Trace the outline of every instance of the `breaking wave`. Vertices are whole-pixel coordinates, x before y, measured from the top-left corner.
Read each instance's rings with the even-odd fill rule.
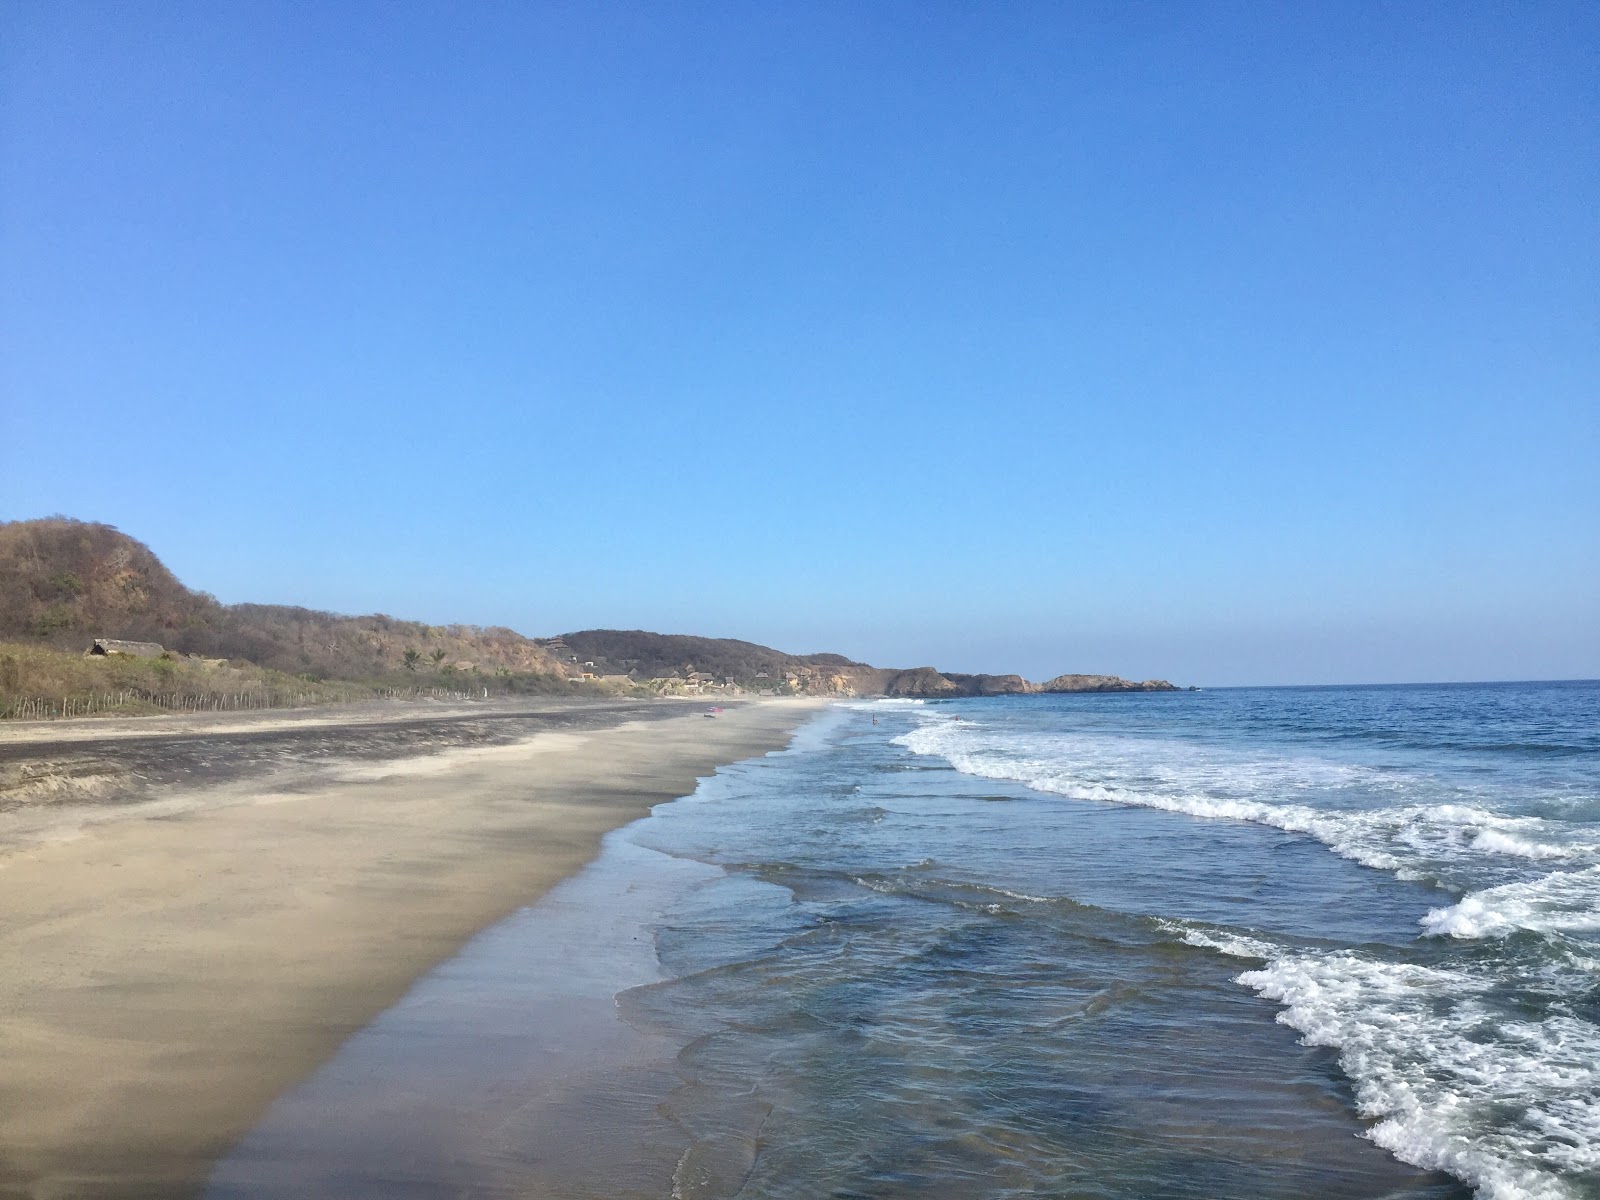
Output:
[[[1504,884],[1468,894],[1456,904],[1430,910],[1420,923],[1426,934],[1467,939],[1502,936],[1519,929],[1562,934],[1600,932],[1600,865],[1579,871],[1559,871],[1534,879]]]
[[[1589,824],[1498,811],[1465,790],[1377,769],[1310,758],[1249,756],[1148,739],[1019,734],[931,711],[919,714],[919,725],[895,740],[914,753],[941,758],[965,775],[1018,782],[1036,791],[1078,799],[1158,809],[1200,818],[1244,821],[1314,838],[1341,856],[1403,878],[1469,891],[1488,875],[1492,888],[1424,918],[1426,931],[1471,938],[1517,926],[1534,929],[1600,929],[1600,847]],[[1532,881],[1520,877],[1532,863],[1575,867]],[[1418,791],[1434,795],[1403,802]]]
[[[1238,976],[1236,981],[1284,1007],[1277,1020],[1298,1030],[1306,1044],[1333,1048],[1354,1085],[1360,1114],[1373,1122],[1368,1138],[1413,1165],[1447,1171],[1470,1183],[1488,1200],[1568,1200],[1584,1194],[1576,1184],[1600,1185],[1600,1028],[1559,1009],[1522,1020],[1505,1020],[1505,1008],[1492,1002],[1500,981],[1460,970],[1381,961],[1355,951],[1295,952],[1256,937],[1169,921],[1169,928],[1186,943],[1265,963]]]

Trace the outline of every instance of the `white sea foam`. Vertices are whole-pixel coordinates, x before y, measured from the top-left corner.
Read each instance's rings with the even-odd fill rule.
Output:
[[[1582,868],[1600,860],[1600,844],[1577,838],[1568,823],[1500,813],[1466,799],[1372,806],[1372,796],[1403,792],[1408,781],[1373,769],[1309,758],[1253,758],[1177,743],[1124,738],[1020,735],[931,711],[919,714],[919,725],[895,741],[918,754],[941,757],[965,775],[1017,781],[1035,790],[1074,798],[1160,809],[1200,818],[1247,821],[1313,837],[1343,857],[1411,879],[1437,881],[1451,877],[1460,866],[1512,870],[1522,863],[1560,860]],[[1361,803],[1340,807],[1337,802],[1347,789],[1359,791]],[[1320,800],[1321,804],[1302,803],[1296,797]],[[1501,914],[1515,923],[1511,910]]]
[[[1343,1069],[1355,1084],[1360,1113],[1375,1122],[1366,1135],[1401,1159],[1425,1168],[1445,1170],[1473,1185],[1486,1200],[1567,1200],[1582,1194],[1577,1184],[1600,1173],[1600,1028],[1560,1012],[1535,1021],[1498,1019],[1490,1003],[1491,981],[1462,971],[1376,961],[1351,951],[1299,953],[1260,937],[1170,920],[1161,925],[1186,943],[1265,963],[1238,976],[1236,981],[1285,1006],[1277,1019],[1301,1032],[1307,1044],[1337,1049]]]
[[[830,706],[816,714],[796,730],[787,746],[780,754],[807,754],[827,750],[832,746],[835,732],[850,719],[840,706]]]
[[[1378,1122],[1367,1135],[1400,1158],[1426,1168],[1446,1170],[1471,1183],[1489,1200],[1554,1200],[1578,1195],[1570,1179],[1600,1171],[1600,1029],[1560,1013],[1537,1021],[1497,1022],[1482,999],[1490,984],[1461,972],[1366,960],[1351,952],[1283,957],[1239,976],[1237,981],[1286,1006],[1278,1020],[1301,1031],[1307,1044],[1337,1048],[1342,1066],[1356,1084],[1359,1111]]]
[[[1600,1028],[1571,1011],[1593,993],[1595,959],[1582,939],[1557,937],[1536,952],[1519,943],[1464,952],[1459,967],[1396,962],[1361,951],[1309,949],[1257,934],[1174,920],[1161,923],[1177,939],[1243,960],[1238,981],[1283,1006],[1278,1020],[1300,1031],[1306,1044],[1333,1047],[1353,1085],[1372,1140],[1407,1162],[1456,1174],[1488,1200],[1565,1200],[1600,1195]],[[897,742],[916,753],[940,757],[967,775],[1016,781],[1039,792],[1171,811],[1201,818],[1248,821],[1315,838],[1339,855],[1409,878],[1437,881],[1468,891],[1459,903],[1432,911],[1423,922],[1425,932],[1475,939],[1527,928],[1556,935],[1600,932],[1600,849],[1592,823],[1522,813],[1499,811],[1508,801],[1498,784],[1400,767],[1365,766],[1221,743],[1120,735],[1100,727],[1024,728],[983,718],[959,721],[932,707]]]
[[[1520,928],[1549,933],[1579,933],[1600,932],[1600,866],[1578,871],[1558,871],[1533,880],[1510,883],[1473,892],[1454,905],[1431,909],[1419,923],[1428,935],[1473,938],[1501,936]]]
[[[1182,921],[1159,921],[1159,925],[1191,946],[1212,949],[1232,957],[1268,960],[1281,953],[1281,948],[1266,941],[1230,931],[1202,928]]]
[[[1570,849],[1545,843],[1530,842],[1497,828],[1491,828],[1479,833],[1472,842],[1472,849],[1488,852],[1513,855],[1534,859],[1566,858],[1574,852]]]

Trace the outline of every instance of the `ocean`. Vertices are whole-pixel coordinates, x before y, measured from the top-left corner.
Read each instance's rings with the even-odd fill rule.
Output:
[[[735,1197],[1231,1197],[1552,1198],[1600,1196],[1600,683],[1205,690],[1197,692],[841,702],[818,716],[785,751],[724,768],[688,796],[613,834],[591,868],[469,946],[287,1098],[217,1171],[211,1195]]]

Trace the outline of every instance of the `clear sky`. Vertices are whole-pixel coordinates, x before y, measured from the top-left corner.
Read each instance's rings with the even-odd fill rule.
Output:
[[[743,637],[797,651],[836,650],[882,664],[1018,672],[1103,671],[1201,684],[1600,676],[1600,6],[1593,3],[772,3],[11,3],[0,12],[0,520],[60,513],[112,523],[150,544],[187,583],[221,597],[553,632],[603,625]]]

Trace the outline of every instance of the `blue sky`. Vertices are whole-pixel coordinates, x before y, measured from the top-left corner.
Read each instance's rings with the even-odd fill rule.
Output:
[[[1600,8],[1588,3],[1476,4],[23,4],[8,7],[0,80],[0,519],[63,513],[112,523],[150,544],[186,582],[222,597],[510,626],[533,635],[603,625],[705,633],[956,671],[1105,671],[1203,684],[1600,676]]]

